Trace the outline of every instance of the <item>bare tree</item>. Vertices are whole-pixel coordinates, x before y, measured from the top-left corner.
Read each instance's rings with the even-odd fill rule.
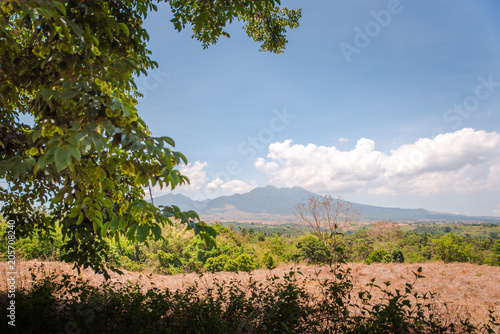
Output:
[[[304,201],[295,206],[294,215],[301,221],[308,224],[311,229],[313,234],[317,236],[329,249],[336,263],[338,258],[337,254],[339,250],[338,246],[343,233],[356,221],[360,213],[359,209],[350,202],[344,200],[340,197],[333,197],[329,195],[323,197],[311,196]]]
[[[398,223],[381,220],[372,224],[370,228],[372,238],[374,239],[374,242],[384,243],[385,244],[389,244],[394,243],[402,237],[402,231],[400,226]]]

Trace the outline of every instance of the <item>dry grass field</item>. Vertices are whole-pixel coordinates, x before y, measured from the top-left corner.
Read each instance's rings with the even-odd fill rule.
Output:
[[[487,320],[488,309],[494,309],[496,314],[500,316],[500,267],[482,266],[463,263],[453,263],[434,262],[421,264],[370,264],[353,263],[346,266],[350,267],[355,290],[364,289],[373,277],[377,279],[375,283],[382,286],[384,281],[391,281],[391,289],[400,289],[404,291],[405,283],[413,282],[415,275],[411,272],[416,272],[420,265],[423,269],[422,273],[425,278],[418,280],[414,286],[416,291],[435,293],[435,305],[444,318],[451,321],[461,316],[467,316],[474,322],[479,323]],[[225,280],[236,279],[246,282],[251,276],[253,280],[263,281],[268,277],[275,275],[281,277],[292,270],[298,270],[306,277],[322,279],[332,277],[328,266],[319,266],[297,265],[296,267],[282,266],[272,270],[257,269],[251,273],[231,273],[225,272],[199,275],[194,273],[169,276],[125,271],[123,276],[112,274],[112,281],[139,283],[145,290],[154,286],[161,289],[184,289],[196,283],[209,288],[214,280]],[[22,261],[17,264],[18,273],[16,283],[17,288],[28,287],[32,280],[31,273],[40,278],[54,271],[77,275],[76,271],[68,264],[57,262]],[[105,281],[101,275],[95,275],[90,269],[82,271],[81,276],[95,286]],[[6,291],[7,263],[3,262],[0,266],[0,287],[1,291]],[[318,289],[318,284],[313,280],[304,280],[305,287],[314,294]],[[382,296],[374,290],[374,298]]]

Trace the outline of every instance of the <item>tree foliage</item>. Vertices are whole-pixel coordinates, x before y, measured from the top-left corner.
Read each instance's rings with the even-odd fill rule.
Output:
[[[312,235],[306,235],[297,242],[296,246],[298,250],[298,259],[309,262],[307,263],[320,264],[328,263],[331,261],[332,257],[331,251],[327,245],[316,237]]]
[[[451,232],[434,241],[436,248],[437,257],[446,263],[453,262],[466,262],[470,257],[470,250],[471,246],[465,244],[461,238],[457,236]]]
[[[157,208],[145,198],[147,188],[153,186],[174,188],[189,181],[175,167],[181,163],[188,163],[184,155],[173,150],[175,143],[170,137],[154,137],[137,112],[137,98],[141,96],[133,79],[159,65],[150,58],[151,53],[146,46],[149,36],[142,24],[148,12],[157,8],[153,0],[97,1],[71,0],[52,1],[30,0],[26,1],[2,1],[0,8],[0,178],[7,181],[7,186],[0,187],[0,199],[6,219],[15,221],[18,235],[50,239],[58,223],[62,224],[64,261],[106,272],[105,264],[109,248],[108,239],[126,235],[129,239],[141,242],[161,238],[161,227],[178,219],[210,242],[215,235],[215,231],[202,223],[195,211],[185,212],[174,206]],[[262,43],[262,51],[282,52],[286,43],[285,30],[297,26],[301,11],[279,8],[279,1],[190,1],[170,0],[174,26],[178,31],[191,24],[194,37],[202,42],[204,47],[215,43],[220,36],[229,36],[223,28],[235,18],[247,22],[245,28],[249,36]],[[31,118],[33,124],[24,124],[19,116]],[[49,211],[36,209],[45,205]]]

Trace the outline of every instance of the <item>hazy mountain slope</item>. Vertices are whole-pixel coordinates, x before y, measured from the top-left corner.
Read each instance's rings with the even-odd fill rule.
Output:
[[[290,216],[294,207],[300,202],[315,194],[299,187],[287,188],[277,188],[273,186],[268,186],[260,188],[256,188],[245,194],[237,194],[229,196],[224,196],[209,200],[201,201],[195,201],[185,196],[178,194],[168,194],[160,197],[154,198],[155,205],[177,205],[183,210],[194,210],[201,214],[207,214],[217,211],[219,214],[225,210],[236,210],[252,214],[268,214]],[[413,209],[391,208],[381,207],[354,203],[360,210],[363,218],[370,219],[407,220],[474,220],[487,219],[500,221],[500,218],[490,217],[473,217],[444,213],[433,212],[423,209]]]

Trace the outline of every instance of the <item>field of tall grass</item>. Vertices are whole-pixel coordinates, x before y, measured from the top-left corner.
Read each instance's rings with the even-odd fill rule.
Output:
[[[53,326],[56,320],[64,323],[48,329],[77,333],[106,331],[117,332],[178,332],[256,333],[283,332],[340,333],[344,332],[359,333],[409,332],[414,333],[499,333],[498,316],[500,312],[500,267],[462,263],[431,262],[422,264],[380,263],[371,264],[351,263],[335,268],[308,265],[280,266],[272,270],[261,269],[248,273],[225,272],[197,274],[162,275],[124,271],[124,275],[113,274],[109,283],[88,269],[79,274],[68,264],[57,262],[23,261],[18,264],[17,285],[20,310],[30,314],[18,313],[19,332],[38,332],[29,326],[22,328],[23,321],[44,320],[37,326]],[[6,291],[7,263],[0,263],[0,290]],[[40,302],[56,304],[50,313],[50,307],[36,306]],[[139,321],[136,317],[144,318],[146,313],[150,322]],[[6,299],[3,292],[1,302]]]

